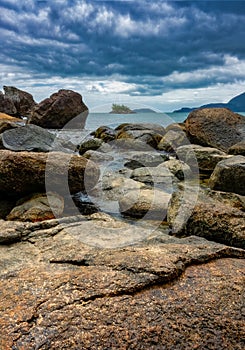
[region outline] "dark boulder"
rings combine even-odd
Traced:
[[[29,124],[35,124],[42,127],[47,128],[56,129],[60,129],[66,126],[69,128],[84,128],[86,120],[88,113],[88,108],[84,103],[80,94],[71,90],[65,90],[63,89],[53,94],[48,98],[42,101],[33,109],[32,114],[29,120]]]
[[[61,151],[72,151],[65,148],[66,142],[61,140],[53,134],[45,129],[32,124],[6,131],[2,135],[2,143],[5,149],[8,149],[14,151],[25,151],[44,152],[48,152],[52,150]]]
[[[19,89],[15,87],[8,86],[4,86],[3,88],[5,93],[5,98],[8,102],[9,99],[12,102],[16,109],[16,111],[15,115],[19,116],[23,116],[30,117],[32,109],[35,107],[36,103],[33,98],[33,96],[29,93],[25,91]]]
[[[187,135],[192,143],[195,143],[200,145],[213,147],[221,150],[227,152],[230,147],[243,140],[245,135],[245,119],[244,117],[225,108],[206,108],[202,109],[195,110],[191,112],[185,122],[186,127]]]

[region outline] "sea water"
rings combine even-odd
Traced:
[[[144,113],[122,114],[98,113],[89,113],[88,117],[86,122],[85,129],[90,130],[95,130],[102,125],[107,126],[114,128],[123,123],[152,123],[159,124],[165,127],[173,123],[179,123],[184,121],[187,117],[189,113]]]

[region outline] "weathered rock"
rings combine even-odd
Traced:
[[[59,195],[55,193],[50,192],[46,194],[36,194],[22,199],[17,201],[16,205],[9,214],[6,218],[6,220],[17,221],[27,221],[34,222],[48,220],[53,219],[62,215],[64,208],[64,199]]]
[[[141,189],[146,188],[146,185],[137,181],[127,178],[122,175],[118,174],[113,174],[109,171],[105,172],[100,180],[93,190],[89,192],[90,196],[95,203],[97,203],[100,209],[108,213],[115,214],[120,214],[119,206],[119,202],[125,195],[131,191],[138,191]]]
[[[79,147],[79,154],[82,155],[87,151],[90,150],[96,150],[100,148],[103,144],[104,143],[101,139],[95,138],[90,138],[90,139],[83,141]]]
[[[5,98],[11,100],[14,105],[16,109],[16,115],[30,117],[32,109],[36,106],[36,102],[34,101],[33,96],[29,93],[25,91],[19,89],[15,87],[8,86],[4,86],[3,88],[5,93]]]
[[[224,160],[218,163],[215,168],[210,178],[209,183],[210,188],[216,190],[238,193],[238,194],[245,195],[245,156],[234,156]]]
[[[139,123],[141,124],[133,123],[123,123],[125,124],[120,124],[115,130],[119,132],[123,132],[137,130],[150,130],[154,132],[163,136],[166,132],[165,128],[162,126],[158,124],[150,123]]]
[[[231,194],[225,197],[224,194],[217,193],[215,194],[208,191],[200,191],[198,198],[194,199],[192,187],[188,188],[185,188],[184,191],[178,191],[173,194],[169,203],[167,219],[174,235],[181,236],[185,236],[194,235],[204,237],[210,240],[245,249],[245,216],[243,199],[238,197],[236,198]]]
[[[117,150],[118,148],[121,152],[126,151],[124,152],[133,151],[150,152],[154,151],[151,146],[147,144],[143,141],[139,139],[121,138],[114,141],[113,140],[113,145]]]
[[[189,141],[184,132],[180,129],[181,130],[171,130],[167,131],[158,144],[157,147],[158,150],[163,150],[169,152],[176,152],[176,149],[181,146],[188,144],[189,144]]]
[[[168,169],[175,177],[181,181],[183,180],[190,179],[192,176],[193,175],[190,167],[185,163],[184,162],[177,159],[171,159],[169,160],[168,160],[161,165],[158,166],[159,168],[164,167]]]
[[[126,131],[123,129],[116,134],[117,139],[131,139],[144,142],[145,143],[156,149],[158,144],[160,141],[162,137],[161,135],[151,130],[126,130]]]
[[[114,159],[112,155],[104,153],[98,151],[90,150],[89,150],[84,153],[83,152],[83,157],[91,160],[96,163],[101,163],[109,161],[112,161]]]
[[[180,159],[186,163],[191,167],[193,167],[197,161],[200,172],[212,172],[217,164],[221,161],[225,159],[229,159],[230,157],[224,152],[218,149],[209,147],[204,147],[199,145],[195,145],[194,144],[190,145],[187,145],[177,148],[177,154]]]
[[[173,185],[174,177],[167,167],[161,166],[157,166],[159,167],[147,167],[137,168],[133,170],[131,177],[132,179],[151,185],[161,184],[161,188],[162,187],[171,191]]]
[[[245,156],[245,140],[242,141],[232,146],[228,149],[228,154],[237,155],[241,155]]]
[[[153,167],[158,165],[168,160],[169,158],[168,154],[163,154],[155,152],[138,152],[132,151],[134,152],[129,152],[124,154],[124,159],[128,160],[127,161],[124,165],[130,169],[134,169],[142,167]]]
[[[121,139],[131,139],[139,141],[141,141],[152,147],[156,149],[157,145],[160,141],[162,137],[165,133],[165,129],[161,126],[156,124],[122,124],[116,128],[117,132],[116,137],[118,140]]]
[[[137,349],[164,348],[173,350],[183,348],[183,344],[189,349],[194,347],[218,349],[222,348],[242,350],[243,320],[241,312],[243,305],[244,263],[241,259],[244,255],[244,251],[209,242],[203,239],[192,237],[182,240],[164,235],[161,230],[156,230],[162,242],[137,244],[120,248],[106,249],[90,246],[83,243],[83,237],[93,236],[105,234],[104,241],[119,230],[121,239],[127,240],[129,232],[132,236],[145,230],[127,224],[123,225],[111,218],[95,214],[94,219],[89,221],[68,218],[60,224],[55,220],[34,224],[5,222],[1,222],[0,240],[4,236],[20,242],[10,245],[1,245],[0,297],[0,345],[2,349],[65,349],[94,349],[133,348]]]
[[[5,131],[2,135],[2,140],[3,146],[7,149],[14,151],[27,151],[46,152],[50,151],[54,147],[55,135],[42,128],[35,125],[26,125],[26,126],[16,129],[9,130]]]
[[[99,170],[95,164],[82,157],[75,155],[71,155],[60,152],[41,153],[29,152],[13,152],[5,150],[0,150],[0,191],[4,194],[11,194],[22,195],[39,192],[42,193],[46,190],[50,191],[54,191],[60,194],[64,194],[75,193],[93,187],[97,182],[99,175]]]
[[[109,142],[115,139],[116,135],[116,131],[113,129],[107,126],[101,126],[95,130],[92,134],[96,138],[102,139],[105,142]]]
[[[209,203],[201,203],[196,205],[194,210],[190,218],[187,222],[186,227],[186,232],[188,232],[188,235],[194,235],[203,237],[210,240],[245,249],[245,213],[237,209],[234,209],[228,206],[220,204]]]
[[[195,110],[191,112],[185,122],[187,133],[189,138],[192,143],[200,144],[200,145],[213,147],[221,150],[227,152],[230,147],[243,140],[245,136],[245,118],[242,116],[233,112],[228,109],[224,108],[206,108],[202,109]]]
[[[83,103],[82,96],[78,93],[74,92],[70,90],[59,90],[58,92],[53,94],[48,98],[42,101],[33,109],[32,114],[28,122],[46,128],[56,129],[60,129],[65,126],[69,128],[84,128],[84,127],[88,113],[88,107]]]
[[[174,123],[170,124],[165,128],[166,132],[171,131],[181,132],[180,131],[186,132],[186,127],[184,122],[182,123]]]
[[[15,106],[13,102],[10,98],[6,97],[0,90],[0,112],[3,113],[10,114],[8,115],[15,116],[17,113],[17,111]]]
[[[144,217],[146,219],[153,219],[157,220],[162,221],[166,218],[168,203],[171,197],[171,194],[155,189],[156,190],[150,189],[145,189],[137,191],[133,190],[124,195],[119,201],[119,205],[120,211],[123,215],[125,215],[136,218],[140,218]]]

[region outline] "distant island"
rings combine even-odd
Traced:
[[[233,111],[236,112],[245,112],[245,92],[233,98],[227,103],[214,103],[203,105],[199,107],[194,107],[188,108],[190,107],[184,107],[180,109],[174,111],[173,113],[188,113],[196,109],[205,108],[228,108]]]
[[[133,111],[136,113],[157,113],[155,111],[149,108],[141,108],[139,109],[134,109]]]
[[[122,105],[117,104],[113,104],[112,107],[112,111],[109,113],[114,114],[132,114],[137,113],[135,112],[128,107],[122,104]]]

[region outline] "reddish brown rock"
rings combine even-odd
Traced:
[[[15,87],[8,86],[4,86],[3,88],[5,93],[5,98],[11,101],[14,105],[16,109],[16,115],[29,117],[31,114],[32,109],[33,109],[36,104],[31,94],[25,91],[19,89]]]
[[[208,146],[220,149],[221,150],[227,152],[229,148],[244,139],[245,129],[245,118],[242,116],[233,112],[228,109],[224,108],[205,108],[201,109],[195,110],[191,112],[185,122],[187,134],[191,142],[205,146]]]
[[[105,232],[115,226],[115,219],[98,218],[87,221],[83,218],[74,220],[70,218],[60,224],[55,220],[35,224],[25,223],[1,222],[0,240],[1,261],[0,282],[0,348],[5,350],[22,349],[26,350],[37,349],[121,349],[125,348],[144,349],[191,349],[195,347],[201,349],[235,349],[242,350],[244,331],[243,309],[244,267],[244,251],[212,243],[202,239],[192,237],[182,240],[162,235],[161,229],[157,231],[160,241],[142,243],[137,245],[111,249],[105,249],[84,244],[81,237],[90,230],[93,236],[101,230]],[[13,238],[11,247],[1,239],[4,232],[7,239]],[[124,230],[130,225],[124,224]],[[132,226],[132,235],[136,229]]]
[[[65,90],[63,89],[53,94],[48,98],[42,101],[33,109],[32,114],[29,120],[29,123],[38,125],[44,128],[49,128],[60,129],[67,125],[67,127],[72,128],[72,127],[83,128],[85,124],[88,113],[88,108],[84,103],[80,94],[75,92],[71,90]]]
[[[1,113],[5,113],[13,116],[17,114],[17,110],[12,100],[4,95],[0,90],[0,111]]]
[[[56,193],[49,192],[48,194],[37,194],[30,197],[24,198],[18,201],[17,202],[15,207],[11,211],[6,218],[6,220],[27,221],[33,222],[42,221],[53,219],[62,215],[64,208],[64,199]]]
[[[45,192],[45,190],[55,191],[62,194],[75,193],[93,187],[97,182],[99,175],[99,169],[93,162],[79,156],[58,152],[41,153],[35,152],[15,152],[4,150],[0,150],[0,191],[4,194],[21,195],[39,192]]]

